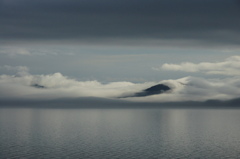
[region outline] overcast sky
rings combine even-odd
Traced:
[[[114,82],[125,81],[121,88],[127,87],[129,83],[133,85],[140,83],[141,87],[136,87],[136,91],[149,86],[149,82],[153,85],[166,80],[185,81],[207,81],[209,88],[215,88],[211,95],[215,99],[221,98],[228,99],[237,97],[236,90],[232,89],[227,93],[222,91],[222,85],[229,84],[229,88],[237,86],[236,81],[240,74],[239,70],[240,42],[240,0],[234,0],[109,0],[43,0],[39,1],[27,0],[0,0],[0,66],[1,82],[5,83],[4,90],[8,90],[6,94],[15,96],[17,92],[10,92],[11,88],[6,87],[6,80],[19,85],[19,91],[22,83],[32,84],[29,80],[41,77],[40,83],[59,73],[62,77],[78,82],[97,81],[105,92],[105,85]],[[92,94],[93,96],[108,97],[111,93],[105,94]],[[219,82],[218,86],[214,85],[213,79]],[[89,92],[82,96],[92,96]],[[227,79],[236,83],[225,82]],[[122,93],[123,89],[113,95]],[[198,99],[205,100],[205,96]],[[179,100],[180,96],[173,99]],[[22,78],[17,80],[11,78]],[[91,89],[93,93],[95,89]]]
[[[239,45],[239,32],[240,24],[239,20],[240,6],[239,0],[160,0],[114,0],[105,0],[101,1],[95,0],[43,0],[39,1],[25,0],[0,0],[1,41],[24,40],[22,41],[43,40],[54,40],[59,41],[64,40],[80,41],[84,43],[117,43],[126,40],[140,40],[144,42],[149,39],[157,40],[194,40],[202,43],[233,44]]]

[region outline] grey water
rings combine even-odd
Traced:
[[[154,109],[68,109],[26,108],[0,108],[0,159],[29,158],[65,158],[112,159],[117,158],[122,159],[157,158],[184,158],[182,159],[205,158],[217,159],[224,158],[240,158],[240,109]]]

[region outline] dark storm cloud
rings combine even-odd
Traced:
[[[50,1],[44,0],[40,1],[20,0],[0,0],[0,34],[1,40],[24,40],[39,39],[44,40],[48,39],[53,40],[71,39],[86,40],[90,40],[108,38],[115,38],[124,39],[128,38],[139,39],[150,38],[163,40],[176,39],[198,40],[202,41],[206,40],[218,43],[226,43],[239,44],[239,33],[240,23],[239,18],[240,8],[240,4],[238,0],[164,0],[161,1],[157,0],[114,0],[116,1],[108,0],[101,1],[95,0],[54,0]]]

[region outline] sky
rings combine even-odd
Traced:
[[[117,99],[123,95],[141,91],[157,84],[163,83],[171,87],[172,91],[163,94],[137,98],[131,97],[123,100],[146,102],[196,101],[215,100],[230,100],[239,97],[240,91],[240,23],[239,19],[240,9],[240,0],[122,0],[43,0],[39,1],[25,0],[0,0],[0,91],[1,99],[13,99],[17,98],[32,99],[52,99],[74,97],[95,97]],[[36,84],[44,86],[44,90],[32,86]]]

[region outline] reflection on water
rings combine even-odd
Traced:
[[[103,158],[169,158],[236,158],[240,156],[240,110],[222,109],[22,109],[12,109],[0,108],[0,158]]]

